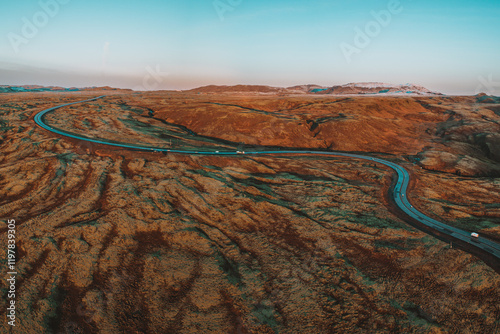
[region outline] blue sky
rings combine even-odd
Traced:
[[[384,1],[372,0],[313,0],[307,1],[285,0],[186,0],[182,1],[146,0],[141,1],[89,0],[4,1],[0,6],[0,84],[31,84],[73,86],[110,86],[141,89],[182,89],[211,84],[262,84],[280,86],[313,83],[328,86],[352,82],[372,81],[421,84],[430,89],[452,94],[473,94],[483,78],[500,81],[499,43],[500,21],[500,2],[496,0],[461,1],[393,0]],[[373,13],[389,13],[378,23]]]

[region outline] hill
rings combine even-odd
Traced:
[[[423,95],[443,95],[440,93],[431,91],[424,87],[412,84],[404,84],[396,85],[384,83],[369,82],[363,83],[351,83],[343,85],[338,85],[329,87],[311,84],[291,86],[286,88],[282,87],[275,87],[259,85],[244,85],[224,86],[210,85],[189,90],[186,92],[218,94],[225,93],[245,93],[268,94],[309,94],[332,95]]]

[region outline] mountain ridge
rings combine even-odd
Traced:
[[[69,88],[57,86],[28,85],[0,85],[0,93],[10,93],[43,92],[72,92],[79,91],[110,90],[114,91],[119,90],[128,90],[124,89],[115,88],[107,86],[101,87],[86,87],[82,88],[72,87]]]
[[[439,92],[432,91],[422,86],[408,83],[399,85],[376,82],[361,82],[357,83],[350,83],[342,85],[326,86],[311,84],[299,85],[287,87],[276,87],[264,85],[234,85],[230,86],[222,85],[211,85],[199,87],[194,89],[185,90],[189,92],[210,93],[266,93],[289,94],[305,94],[328,95],[371,95],[375,94],[386,95],[444,95]]]

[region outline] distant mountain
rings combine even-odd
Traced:
[[[12,93],[29,92],[33,92],[60,91],[58,92],[65,91],[77,91],[80,89],[74,88],[67,88],[57,87],[51,86],[47,87],[36,85],[13,86],[5,85],[0,85],[0,93]]]
[[[262,85],[241,85],[227,86],[223,85],[219,86],[215,85],[208,85],[210,86],[205,86],[189,90],[187,92],[212,93],[228,93],[226,92],[235,93],[277,93],[286,92],[286,88],[281,88]]]
[[[422,86],[411,84],[406,84],[396,85],[384,83],[370,82],[364,83],[351,83],[344,85],[340,85],[328,87],[311,84],[294,86],[285,88],[257,85],[247,85],[221,86],[211,85],[189,90],[189,92],[208,93],[248,93],[271,94],[311,94],[334,95],[348,95],[355,94],[357,95],[370,94],[411,95],[443,95],[440,93],[431,91]]]
[[[329,87],[311,84],[293,86],[285,88],[262,85],[241,85],[223,86],[213,85],[205,86],[189,90],[187,92],[201,93],[206,94],[219,94],[223,93],[240,94],[261,94],[268,95],[303,94],[332,95],[366,95],[370,94],[383,95],[444,95],[440,93],[431,91],[421,86],[410,84],[395,85],[385,83],[368,82],[364,83],[351,83],[343,85],[338,85]],[[0,93],[40,92],[61,92],[84,91],[97,91],[108,90],[116,91],[120,90],[127,91],[132,91],[129,89],[123,89],[108,87],[65,88],[56,86],[25,85],[21,86],[0,85]]]
[[[113,88],[114,87],[106,86],[97,87],[93,86],[95,87],[87,87],[78,89],[78,90],[83,91],[101,91],[105,90],[114,91],[132,91],[132,89]]]
[[[91,91],[114,90],[121,90],[123,89],[114,88],[106,86],[107,87],[95,87],[77,88],[73,87],[69,88],[65,88],[56,86],[50,86],[30,85],[16,86],[4,85],[0,85],[0,93],[11,93],[34,92],[61,92],[84,91]]]
[[[500,97],[492,96],[490,96],[484,93],[479,93],[481,94],[476,95],[477,100],[477,103],[492,104],[496,104],[500,103]]]
[[[425,95],[443,95],[440,93],[431,91],[422,86],[411,84],[404,84],[396,85],[384,83],[372,82],[365,82],[363,83],[352,83],[319,89],[314,89],[308,93],[333,94],[337,95],[352,94],[379,94],[404,95],[408,94]]]

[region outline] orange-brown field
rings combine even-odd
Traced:
[[[16,333],[472,333],[500,333],[500,275],[478,258],[422,232],[408,224],[387,198],[393,171],[373,163],[339,158],[284,155],[217,157],[134,151],[68,139],[35,126],[33,115],[52,106],[106,94],[102,100],[60,108],[46,117],[46,123],[70,132],[121,142],[194,150],[253,150],[259,145],[287,148],[295,147],[367,152],[403,165],[414,176],[410,199],[421,211],[451,225],[500,241],[500,101],[485,97],[378,97],[208,93],[204,91],[138,93],[121,91],[65,93],[32,93],[0,94],[0,204],[1,272],[7,275],[7,220],[16,220]],[[0,333],[9,331],[6,316],[8,286],[2,285]]]

